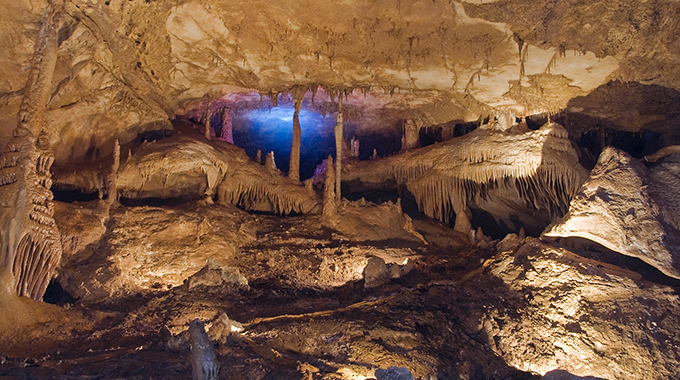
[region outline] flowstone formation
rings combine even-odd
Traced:
[[[151,199],[172,200],[213,199],[222,204],[232,204],[246,210],[272,212],[283,216],[294,212],[299,214],[320,213],[320,199],[315,192],[307,189],[300,183],[284,177],[275,167],[272,159],[263,165],[249,159],[243,150],[229,143],[218,140],[206,141],[194,133],[179,129],[175,135],[158,141],[146,142],[132,150],[122,160],[113,182],[104,180],[100,167],[93,165],[58,172],[54,179],[59,188],[74,189],[87,193],[106,188],[107,183],[116,187],[109,192],[129,200]]]
[[[18,117],[18,125],[0,157],[0,199],[2,203],[0,221],[2,225],[0,249],[0,285],[4,294],[9,287],[9,293],[41,300],[62,254],[59,232],[53,218],[54,211],[53,198],[50,190],[52,183],[50,169],[54,159],[49,147],[45,111],[57,57],[57,34],[60,5],[57,0],[48,11],[37,43],[27,86]]]
[[[516,215],[524,226],[541,229],[541,223],[547,224],[552,218],[566,212],[571,199],[587,176],[587,172],[580,164],[565,129],[557,123],[548,123],[535,131],[531,131],[522,123],[509,126],[492,122],[458,138],[376,161],[362,162],[348,168],[344,178],[351,184],[355,180],[357,187],[379,187],[391,181],[406,188],[413,194],[420,209],[429,216],[446,222],[455,212],[457,219],[467,212],[468,207],[478,207],[487,210],[496,218],[513,227],[511,215]]]

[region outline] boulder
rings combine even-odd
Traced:
[[[667,207],[648,171],[641,162],[622,151],[609,146],[601,154],[597,164],[586,181],[571,202],[569,211],[561,220],[544,231],[542,237],[561,238],[577,237],[593,241],[617,253],[638,258],[668,276],[680,279],[680,258],[677,253],[680,248],[680,233],[675,226],[671,211]]]

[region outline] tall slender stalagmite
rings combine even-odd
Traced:
[[[299,120],[299,116],[306,88],[297,87],[291,90],[291,94],[293,95],[293,102],[295,110],[293,120],[293,137],[292,142],[288,177],[296,182],[300,182],[300,172],[299,174],[300,162],[301,136],[301,129]]]
[[[234,144],[233,135],[233,114],[230,108],[225,107],[222,110],[220,115],[221,117],[222,126],[220,134],[220,140],[228,142]]]
[[[325,183],[324,182],[324,187],[323,210],[322,212],[324,220],[331,223],[336,214],[335,189],[335,175],[333,167],[333,160],[330,154],[327,160]]]
[[[50,131],[45,124],[45,110],[49,99],[58,51],[57,34],[58,30],[57,17],[63,5],[63,1],[54,1],[48,8],[46,18],[39,35],[18,117],[18,125],[0,158],[0,292],[4,294],[11,293],[40,300],[61,257],[61,244],[58,230],[53,217],[54,210],[50,168],[54,160],[50,147]]]
[[[343,139],[343,125],[342,104],[342,100],[343,94],[341,90],[338,99],[338,112],[335,129],[334,128],[336,147],[336,167],[335,182],[336,180],[335,192],[336,200],[339,201],[341,200],[341,183],[342,161]]]
[[[211,136],[210,131],[211,125],[210,127],[211,112],[211,108],[212,100],[210,96],[208,96],[207,101],[206,113],[205,120],[205,126],[204,135],[206,139],[210,140]]]
[[[120,163],[120,144],[117,138],[114,143],[113,158],[113,163],[109,175],[107,179],[107,186],[108,196],[107,200],[110,205],[118,200],[117,186],[116,183],[117,175]]]

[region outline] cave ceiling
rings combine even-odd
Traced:
[[[510,110],[518,116],[569,111],[589,118],[607,120],[624,130],[661,129],[667,133],[678,120],[677,104],[653,100],[660,95],[675,97],[680,86],[680,12],[675,1],[490,1],[402,1],[398,0],[358,1],[183,1],[119,0],[97,1],[67,0],[59,36],[60,50],[47,119],[56,131],[52,139],[58,163],[81,158],[89,148],[111,146],[114,138],[129,141],[145,130],[157,130],[174,118],[204,105],[205,98],[218,99],[241,94],[254,102],[238,101],[244,107],[255,107],[261,100],[251,94],[274,97],[297,86],[326,90],[319,100],[331,101],[330,94],[342,90],[351,95],[367,134],[408,117],[421,119],[426,126],[455,120],[471,121]],[[5,53],[0,59],[1,134],[5,142],[13,129],[33,47],[46,6],[46,1],[20,1],[3,4],[0,19],[0,43]],[[612,83],[632,83],[639,87],[611,90]],[[630,102],[640,106],[633,110]]]

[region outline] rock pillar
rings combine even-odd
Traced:
[[[117,187],[116,183],[117,177],[117,173],[119,168],[120,162],[120,144],[118,139],[116,139],[114,144],[113,157],[113,163],[107,181],[107,188],[108,196],[107,200],[109,204],[111,204],[118,200]]]
[[[338,99],[338,112],[335,129],[334,128],[336,147],[336,155],[335,196],[337,201],[341,201],[341,182],[342,162],[343,140],[343,126],[342,103],[342,91]]]
[[[211,135],[210,132],[211,126],[210,128],[211,110],[211,106],[212,100],[209,96],[208,98],[205,119],[205,126],[204,135],[206,139],[210,140]]]
[[[289,172],[288,177],[297,182],[301,181],[299,172],[300,164],[301,135],[301,129],[299,119],[299,114],[302,104],[302,98],[298,99],[294,99],[294,104],[295,110],[293,120],[293,135],[289,167]]]
[[[324,186],[323,212],[323,216],[326,221],[331,221],[335,217],[336,213],[335,190],[335,171],[333,167],[333,160],[330,154],[327,160],[325,181]]]
[[[224,107],[221,113],[221,118],[222,126],[219,139],[228,142],[232,144],[234,143],[233,136],[233,114],[231,109]]]

